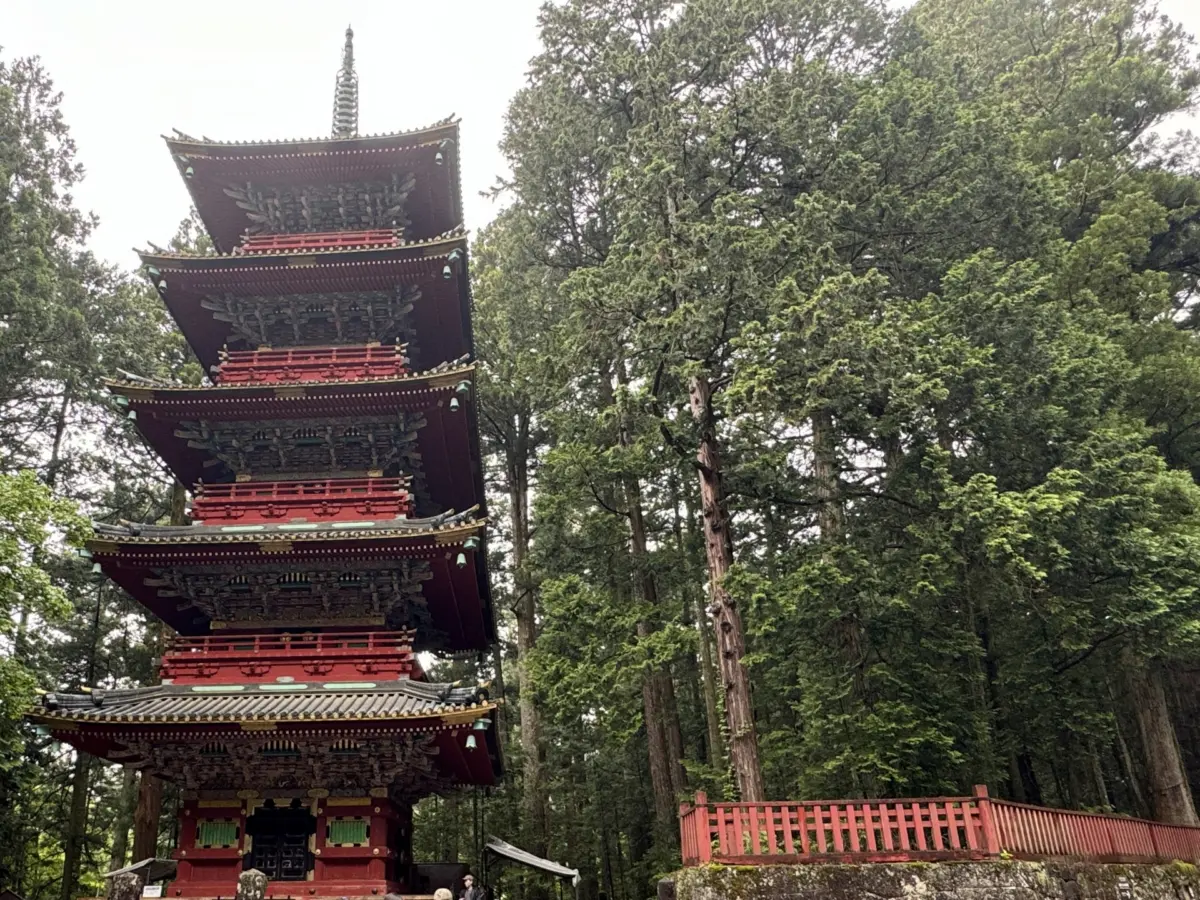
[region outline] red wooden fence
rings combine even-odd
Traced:
[[[408,478],[366,478],[313,480],[198,485],[191,509],[193,520],[211,525],[226,523],[260,524],[283,520],[328,521],[365,516],[388,518],[412,515],[413,501],[408,489]]]
[[[883,800],[740,803],[708,803],[704,793],[697,794],[696,803],[680,807],[681,846],[684,864],[780,864],[810,862],[870,862],[978,859],[1009,857],[1032,859],[1064,857],[1117,862],[1157,862],[1179,859],[1200,863],[1200,829],[1121,817],[1043,808],[992,800],[984,786],[977,786],[973,796]]]
[[[401,345],[368,345],[364,346],[332,346],[242,351],[220,351],[221,362],[214,371],[214,380],[219,384],[276,384],[303,381],[349,381],[376,378],[392,378],[405,374],[407,361]]]
[[[292,233],[247,235],[233,253],[238,254],[271,254],[285,252],[308,252],[359,249],[384,246],[399,246],[404,244],[403,233],[400,229],[377,229],[358,231]]]

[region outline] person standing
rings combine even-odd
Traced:
[[[459,896],[459,900],[486,900],[486,894],[484,888],[475,886],[473,875],[468,874],[463,877],[463,890]]]

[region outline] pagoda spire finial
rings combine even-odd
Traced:
[[[332,127],[333,137],[352,137],[358,135],[358,81],[354,66],[353,39],[353,30],[349,26],[346,31],[342,63],[336,82]]]

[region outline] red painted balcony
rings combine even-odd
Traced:
[[[407,360],[403,354],[403,345],[301,347],[275,350],[271,349],[248,351],[221,351],[221,361],[214,371],[214,379],[219,384],[283,384],[320,381],[353,381],[397,377],[405,374]]]
[[[1200,862],[1200,828],[1166,824],[1131,818],[1047,808],[990,799],[985,786],[976,786],[973,796],[904,799],[783,802],[709,802],[703,793],[697,794],[695,804],[683,804],[679,810],[683,864],[767,865],[823,862],[842,863],[996,859],[1000,858],[1043,859],[1065,858],[1124,863]]]
[[[232,253],[237,254],[268,254],[334,251],[381,247],[402,246],[404,242],[402,231],[392,229],[376,230],[248,235]]]
[[[424,677],[411,649],[413,634],[408,631],[330,632],[306,634],[246,634],[242,633],[172,638],[162,659],[160,675],[178,684],[208,684],[272,682],[283,676],[301,683],[309,681],[377,681]]]
[[[258,524],[355,520],[363,518],[388,519],[412,516],[413,500],[408,488],[408,479],[376,477],[303,481],[245,482],[197,486],[191,512],[194,521],[207,525],[238,524],[247,525]]]

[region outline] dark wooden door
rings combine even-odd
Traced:
[[[260,870],[271,880],[305,880],[308,869],[308,835],[282,832],[255,835],[252,852],[252,866]]]

